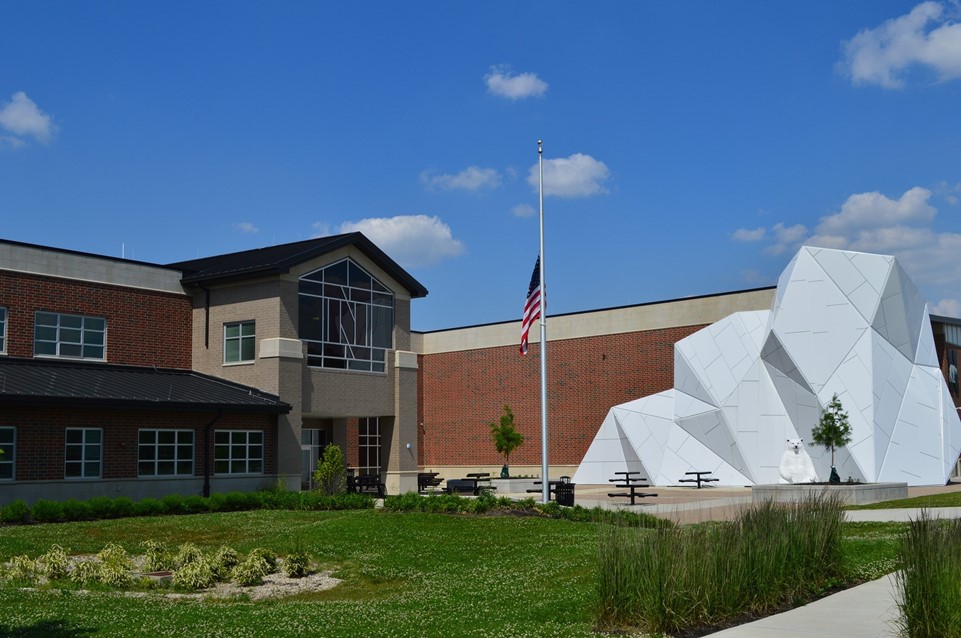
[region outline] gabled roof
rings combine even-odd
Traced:
[[[292,407],[275,396],[253,388],[189,370],[152,368],[54,360],[1,357],[0,362],[0,405],[42,405],[78,407],[97,407],[175,411],[281,414],[288,413]]]
[[[167,266],[179,269],[185,274],[182,280],[184,285],[194,284],[218,283],[261,276],[287,273],[294,266],[348,246],[355,246],[393,278],[404,286],[414,298],[427,296],[428,290],[360,232],[354,232],[274,246],[168,264]]]

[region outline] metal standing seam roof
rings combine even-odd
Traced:
[[[416,298],[427,296],[428,290],[360,232],[356,232],[291,243],[167,264],[166,267],[180,269],[184,274],[182,284],[221,282],[288,272],[291,267],[347,246],[355,246],[404,287]]]
[[[275,396],[253,388],[189,370],[113,365],[88,362],[10,358],[0,358],[0,405],[53,405],[77,407],[96,407],[213,412],[218,411],[241,413],[279,414],[288,413],[292,407]]]

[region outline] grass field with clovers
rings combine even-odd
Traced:
[[[133,554],[140,553],[142,540],[153,539],[171,545],[193,542],[208,550],[227,543],[241,552],[267,546],[283,556],[301,547],[345,581],[333,590],[269,602],[172,600],[159,597],[134,598],[107,592],[22,591],[0,584],[0,636],[74,637],[91,636],[445,636],[592,636],[597,614],[598,527],[594,524],[529,516],[470,516],[364,510],[341,512],[264,511],[122,519],[108,521],[0,527],[0,562],[18,554],[38,556],[57,543],[75,553],[95,553],[113,541]],[[854,572],[867,579],[890,570],[899,525],[859,524],[845,526],[845,554]]]

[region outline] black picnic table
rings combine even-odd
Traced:
[[[680,483],[696,483],[697,490],[701,488],[703,483],[717,482],[720,479],[707,476],[713,473],[710,471],[689,471],[684,474],[690,476],[695,476],[695,478],[678,479]]]
[[[615,472],[615,478],[609,479],[609,482],[615,483],[615,488],[629,490],[625,492],[608,493],[608,497],[621,497],[630,498],[630,504],[635,506],[637,498],[653,497],[658,495],[656,493],[642,492],[637,490],[651,487],[647,482],[647,477],[641,477],[639,471],[627,471],[623,472]]]
[[[347,468],[347,491],[353,493],[376,493],[379,498],[385,498],[385,485],[377,474],[369,474],[355,475],[355,470],[352,468]]]
[[[437,488],[443,480],[437,472],[419,472],[417,476],[418,480],[418,493],[425,494],[432,488]]]
[[[468,473],[465,478],[459,479],[448,479],[446,485],[446,490],[448,494],[452,494],[456,492],[468,492],[476,496],[480,495],[482,491],[492,491],[496,489],[490,485],[490,473]],[[486,483],[486,485],[481,485],[481,483]]]

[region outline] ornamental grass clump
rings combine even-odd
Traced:
[[[212,567],[218,580],[223,580],[228,577],[232,569],[238,565],[240,558],[238,552],[234,549],[228,546],[221,546],[214,555],[211,561]]]
[[[17,555],[11,559],[4,572],[4,580],[13,582],[24,583],[32,583],[37,574],[36,562],[25,555]]]
[[[292,578],[301,578],[309,575],[311,564],[311,557],[306,551],[298,549],[290,554],[283,560],[282,569],[285,576]]]
[[[156,541],[150,540],[146,540],[141,545],[144,550],[142,567],[144,572],[151,572],[168,571],[173,569],[175,565],[175,556],[162,544]]]
[[[191,563],[203,560],[204,558],[203,554],[199,547],[192,543],[184,543],[179,548],[174,558],[173,565],[177,570]]]
[[[201,554],[199,557],[192,557],[192,559],[174,571],[172,579],[172,583],[176,588],[190,590],[206,589],[212,587],[217,581],[216,575],[210,561]]]
[[[942,521],[931,518],[926,510],[922,510],[921,516],[911,522],[899,539],[898,558],[900,568],[895,575],[897,604],[901,615],[896,622],[901,635],[907,638],[961,638],[961,605],[959,601],[961,589],[961,520]]]
[[[132,569],[134,564],[124,548],[114,543],[110,543],[96,555],[99,562],[99,568],[96,580],[111,587],[118,588],[128,587],[133,581]]]
[[[600,627],[605,628],[636,627],[651,633],[677,634],[707,627],[727,625],[743,617],[767,613],[811,599],[842,582],[844,575],[841,548],[842,503],[833,497],[784,506],[765,503],[744,512],[736,521],[671,528],[662,526],[649,531],[631,527],[603,526],[599,546]]]
[[[61,580],[67,578],[70,565],[70,560],[67,550],[61,546],[55,544],[45,553],[36,560],[36,571],[51,581]]]
[[[231,571],[231,580],[237,584],[243,586],[253,586],[262,584],[264,576],[273,571],[265,558],[261,555],[252,552]]]

